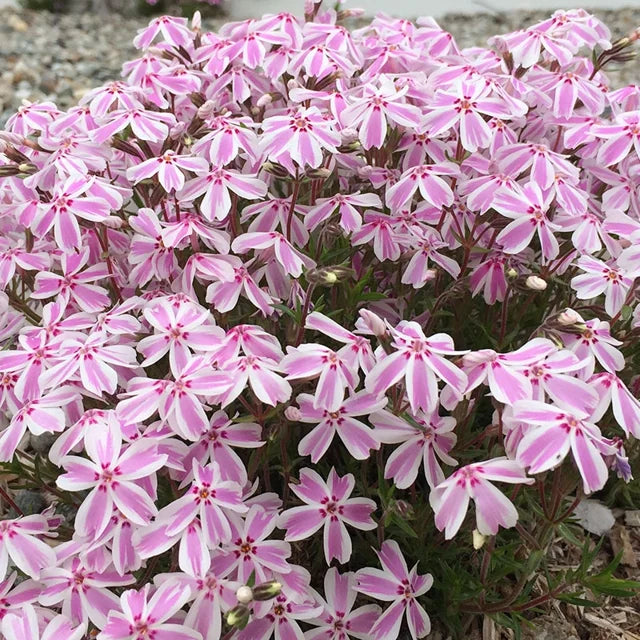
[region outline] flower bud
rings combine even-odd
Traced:
[[[253,598],[257,601],[264,601],[272,599],[276,597],[281,593],[282,587],[281,583],[274,581],[270,581],[260,584],[253,588]]]
[[[271,94],[267,93],[263,95],[256,101],[256,106],[260,108],[263,108],[269,105],[273,102],[273,98]]]
[[[510,268],[506,270],[505,274],[508,279],[515,279],[518,275],[518,274],[517,270],[513,268]]]
[[[214,100],[207,100],[199,106],[197,114],[200,119],[204,120],[212,116],[215,112],[216,106]]]
[[[293,422],[299,422],[302,418],[302,414],[299,408],[292,406],[290,406],[285,409],[284,414],[287,419]]]
[[[300,86],[298,82],[294,79],[290,79],[287,83],[287,87],[288,91],[290,91],[299,87]]]
[[[536,291],[544,291],[547,287],[547,282],[543,279],[538,276],[532,275],[527,278],[525,283],[527,288]]]
[[[276,177],[281,179],[289,177],[289,173],[283,166],[267,161],[263,163],[261,168],[268,173]]]
[[[583,318],[577,312],[570,308],[567,308],[557,316],[557,321],[561,326],[569,326],[584,322]]]
[[[229,626],[242,629],[246,626],[249,620],[250,614],[249,608],[244,604],[239,604],[228,611],[226,615],[226,621]]]
[[[482,534],[476,529],[474,529],[472,534],[473,544],[474,549],[478,550],[482,548],[486,541],[486,537]]]
[[[357,8],[348,9],[340,10],[337,14],[336,21],[338,22],[345,19],[349,18],[353,18],[360,17],[364,15],[364,9]]]
[[[355,142],[358,138],[358,133],[356,129],[350,127],[346,127],[340,131],[341,139],[342,137],[343,144],[349,144]]]
[[[366,309],[360,309],[359,314],[364,324],[371,332],[371,333],[377,337],[384,337],[387,333],[387,328],[383,320],[376,314]]]
[[[196,10],[191,21],[191,25],[193,30],[200,30],[201,28],[201,12]]]
[[[310,269],[306,274],[306,278],[308,282],[313,284],[331,286],[340,282],[343,282],[351,278],[355,277],[355,271],[348,267],[336,266],[317,269]]]
[[[325,179],[332,175],[332,171],[324,167],[318,167],[320,168],[310,169],[306,172],[306,176],[311,179]]]
[[[236,593],[236,597],[239,603],[243,604],[247,604],[252,601],[254,596],[251,587],[247,586],[248,585],[243,585],[237,589]]]

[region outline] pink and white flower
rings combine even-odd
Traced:
[[[376,523],[371,519],[371,513],[377,508],[374,501],[364,498],[349,498],[355,486],[355,478],[351,473],[340,478],[333,467],[330,472],[326,484],[315,471],[305,468],[300,471],[300,484],[290,484],[291,489],[306,505],[285,510],[278,519],[278,527],[287,530],[285,540],[289,541],[302,540],[312,535],[322,527],[324,528],[324,548],[325,558],[328,565],[334,557],[342,564],[349,560],[352,550],[351,540],[346,528],[346,524],[362,530],[370,530],[376,527]]]

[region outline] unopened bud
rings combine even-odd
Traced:
[[[482,548],[486,541],[486,537],[482,534],[476,529],[474,529],[472,534],[473,544],[474,549],[478,550]]]
[[[100,221],[105,226],[111,229],[118,229],[122,227],[124,223],[122,219],[116,216],[110,216]]]
[[[201,15],[200,11],[196,10],[194,14],[192,19],[191,24],[193,30],[200,30],[201,28],[201,21],[202,23]]]
[[[284,414],[287,419],[293,422],[297,422],[301,421],[302,417],[302,413],[298,407],[290,406],[285,409]]]
[[[350,127],[346,127],[340,131],[340,135],[344,144],[349,144],[358,140],[358,131],[355,129]]]
[[[281,593],[282,587],[281,583],[274,581],[270,581],[260,584],[253,588],[253,598],[257,601],[264,601],[272,599],[276,597]]]
[[[326,179],[332,174],[331,170],[324,167],[318,167],[320,168],[310,169],[306,172],[306,176],[311,179]]]
[[[308,282],[320,285],[326,285],[330,286],[349,279],[355,277],[355,271],[348,267],[335,266],[316,269],[311,269],[306,274],[306,278]]]
[[[366,327],[371,331],[371,333],[377,337],[384,337],[387,333],[387,328],[383,320],[376,314],[366,309],[360,309],[359,314]]]
[[[207,100],[199,105],[197,114],[200,119],[204,120],[212,116],[215,112],[216,106],[214,100]]]
[[[282,165],[276,164],[268,161],[263,164],[261,168],[268,173],[282,179],[290,176],[289,172]]]
[[[290,91],[300,86],[298,82],[294,79],[290,79],[287,83],[287,89]]]
[[[263,108],[269,105],[273,102],[273,98],[271,94],[268,93],[263,95],[256,101],[256,106],[260,108]]]
[[[228,611],[226,615],[226,621],[229,626],[242,629],[246,626],[249,620],[250,614],[249,608],[244,604],[239,604]]]
[[[403,500],[397,500],[393,502],[392,509],[396,513],[405,520],[411,520],[415,517],[415,513],[412,505],[407,502]]]
[[[527,278],[525,283],[527,288],[536,291],[544,291],[547,287],[547,282],[543,279],[538,276],[532,275]]]
[[[253,591],[250,586],[243,585],[237,589],[236,594],[237,601],[242,604],[247,604],[251,602],[254,597]]]
[[[507,278],[512,279],[517,278],[518,274],[517,270],[513,268],[510,268],[506,270],[505,274]]]
[[[584,322],[583,318],[575,310],[568,308],[559,314],[557,318],[557,322],[562,326],[569,326]]]

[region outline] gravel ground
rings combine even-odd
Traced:
[[[24,100],[52,100],[62,108],[75,104],[85,91],[106,81],[119,77],[121,64],[133,56],[134,52],[131,42],[137,30],[148,22],[148,18],[126,19],[118,15],[77,14],[73,15],[54,15],[44,12],[32,12],[0,5],[0,120],[0,127]],[[548,12],[515,11],[511,12],[468,15],[446,15],[440,21],[441,25],[452,33],[461,46],[482,45],[491,35],[508,32],[548,17]],[[608,24],[615,36],[622,36],[640,25],[640,8],[619,10],[595,10],[596,14]],[[617,86],[631,82],[640,82],[640,64],[636,60],[611,74],[613,83]],[[214,30],[219,22],[211,21],[205,27]]]

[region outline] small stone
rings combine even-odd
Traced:
[[[625,524],[629,526],[636,527],[640,527],[640,510],[630,510],[625,512]]]
[[[8,18],[7,21],[8,26],[12,28],[13,30],[18,32],[23,33],[27,31],[29,27],[28,23],[23,20],[15,13],[11,13]]]

